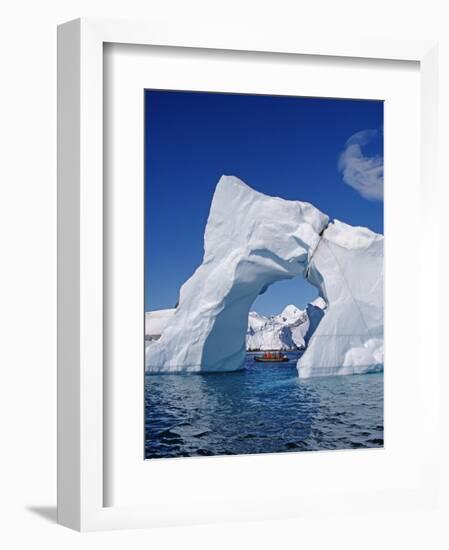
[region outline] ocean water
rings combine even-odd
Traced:
[[[296,370],[297,353],[289,353],[289,362],[274,364],[254,363],[253,354],[247,353],[245,369],[239,372],[196,375],[145,375],[145,458],[154,458],[246,454],[364,448],[383,447],[383,373],[348,376],[299,379]]]

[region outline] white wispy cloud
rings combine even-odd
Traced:
[[[342,174],[344,182],[352,187],[356,190],[365,198],[371,200],[383,200],[383,177],[384,169],[382,156],[365,156],[362,151],[362,147],[366,145],[378,136],[379,130],[363,130],[351,136],[346,143],[346,146],[339,159],[338,167]]]

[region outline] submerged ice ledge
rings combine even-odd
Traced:
[[[361,227],[353,227],[338,221],[330,223],[328,217],[311,204],[268,196],[254,190],[234,176],[222,176],[216,187],[205,231],[203,262],[181,289],[178,307],[163,330],[160,339],[146,346],[146,372],[221,372],[238,370],[243,367],[246,352],[245,339],[247,331],[249,310],[256,297],[276,281],[302,276],[317,288],[327,307],[325,317],[316,322],[315,331],[297,365],[299,377],[339,375],[378,371],[383,369],[383,236]]]

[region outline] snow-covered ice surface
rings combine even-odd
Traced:
[[[336,221],[330,224],[327,216],[308,203],[267,196],[252,189],[236,177],[222,176],[215,191],[205,232],[203,262],[181,289],[178,307],[163,331],[160,339],[146,346],[146,372],[208,372],[231,371],[243,368],[245,357],[245,342],[249,310],[255,298],[276,281],[302,275],[319,290],[320,298],[307,307],[307,331],[299,324],[291,334],[293,341],[308,343],[307,349],[298,362],[299,377],[362,373],[383,370],[383,237],[365,228],[355,227]],[[282,314],[288,323],[296,313],[288,308]],[[264,319],[254,319],[254,326],[261,323]]]
[[[175,312],[175,309],[164,309],[160,310],[152,311],[145,312],[145,337],[150,340],[159,338],[165,328],[170,322]]]
[[[383,371],[383,236],[361,227],[353,227],[336,220],[324,230],[321,240],[310,261],[306,278],[318,288],[328,307],[309,342],[306,351],[298,362],[298,371],[300,377],[352,374]]]

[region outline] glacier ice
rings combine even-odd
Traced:
[[[354,227],[336,220],[324,230],[319,244],[310,260],[306,276],[307,280],[320,289],[320,294],[327,304],[326,310],[309,341],[305,352],[298,362],[298,372],[300,377],[321,376],[343,374],[354,374],[379,371],[383,369],[383,236],[362,227]]]
[[[181,288],[179,303],[158,340],[146,346],[145,364],[147,372],[208,372],[231,371],[242,368],[245,357],[245,342],[249,310],[256,297],[276,281],[302,276],[318,288],[320,297],[307,307],[307,330],[299,324],[294,339],[307,345],[307,349],[298,362],[297,368],[300,377],[370,372],[383,369],[383,237],[365,228],[353,227],[336,220],[330,224],[328,217],[311,204],[267,196],[252,189],[236,177],[222,176],[215,190],[205,232],[203,262]],[[284,310],[286,319],[295,312]]]

